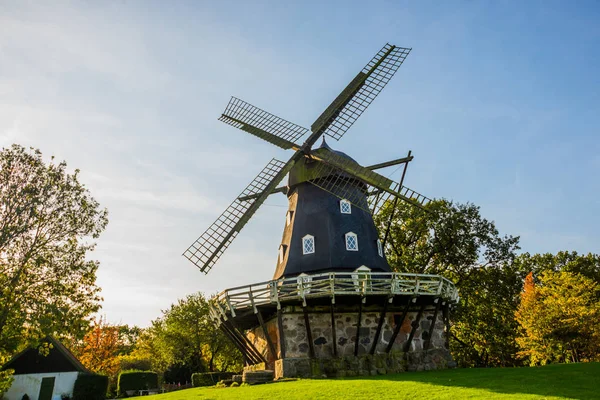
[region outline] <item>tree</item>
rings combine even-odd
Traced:
[[[2,399],[3,394],[11,387],[13,380],[13,375],[14,370],[0,370],[0,399]],[[7,357],[0,354],[0,365],[4,365],[8,361]]]
[[[458,362],[464,366],[515,365],[517,349],[514,340],[516,329],[514,315],[524,274],[512,265],[520,242],[518,237],[500,236],[494,224],[481,216],[479,208],[472,204],[456,204],[446,200],[436,200],[428,204],[426,212],[402,202],[395,204],[388,202],[375,217],[375,221],[386,240],[385,247],[388,261],[395,271],[402,272],[440,274],[455,282],[459,290],[461,302],[453,317],[451,349]]]
[[[96,261],[86,260],[86,255],[95,248],[95,241],[107,225],[107,211],[102,209],[79,180],[79,170],[69,175],[65,161],[56,164],[53,159],[47,164],[43,162],[41,151],[15,145],[0,152],[0,352],[13,352],[27,338],[68,332],[81,338],[89,326],[88,317],[99,309],[99,289],[95,284],[98,265]]]
[[[600,284],[600,255],[589,253],[586,255],[581,255],[574,251],[561,251],[556,254],[547,253],[530,255],[529,253],[524,253],[518,256],[515,261],[521,270],[532,271],[534,276],[539,276],[542,272],[547,271],[557,272],[562,271],[580,274]]]
[[[522,328],[522,333],[516,340],[522,350],[519,354],[528,359],[531,365],[545,364],[555,362],[575,362],[600,360],[600,285],[584,275],[564,271],[556,272],[547,269],[539,276],[539,283],[535,284],[532,272],[527,276],[520,304],[515,316]]]
[[[392,202],[388,202],[374,218],[380,232],[386,232],[388,223],[391,220],[386,246],[387,261],[400,272],[442,274],[452,279],[459,285],[470,276],[476,268],[488,266],[500,267],[510,263],[514,260],[518,246],[519,238],[511,236],[500,236],[494,224],[481,216],[479,208],[472,204],[457,204],[443,199],[430,202],[427,206],[427,213],[404,202],[398,202],[394,207]]]
[[[120,327],[109,324],[101,318],[94,321],[92,328],[84,337],[80,345],[74,351],[83,365],[90,370],[95,373],[106,375],[110,377],[115,377],[119,371],[120,367],[119,355],[124,346],[124,342],[120,335]]]
[[[139,360],[150,359],[154,370],[164,372],[166,381],[189,381],[193,372],[238,370],[241,366],[241,356],[238,351],[229,341],[215,326],[208,316],[208,303],[201,293],[197,293],[180,300],[168,309],[163,311],[163,316],[152,322],[152,326],[143,332],[131,356]]]

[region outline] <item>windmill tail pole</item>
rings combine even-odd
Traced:
[[[388,222],[382,245],[384,247],[385,247],[389,234],[391,228],[391,224],[393,220],[395,213],[396,208],[398,199],[396,196],[394,199],[392,210]],[[401,190],[406,173],[407,172],[408,162],[406,162],[404,166],[402,175],[399,184],[399,190]],[[408,155],[406,158],[412,160],[413,157],[411,155],[412,151],[409,150]]]

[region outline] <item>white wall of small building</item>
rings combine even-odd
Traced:
[[[29,374],[13,375],[14,380],[9,390],[4,395],[4,400],[21,400],[23,395],[27,394],[31,400],[38,400],[42,379],[48,377],[55,377],[52,400],[60,400],[62,394],[66,394],[72,397],[73,390],[75,382],[78,376],[79,372],[63,372],[61,373],[45,373]]]

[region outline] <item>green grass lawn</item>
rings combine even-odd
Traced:
[[[303,380],[259,385],[247,387],[221,388],[196,388],[158,395],[143,397],[150,400],[241,399],[282,399],[286,400],[301,399],[448,399],[456,400],[467,399],[600,399],[600,363],[588,363],[586,364],[553,365],[542,367],[522,368],[462,369],[409,373],[361,378]]]

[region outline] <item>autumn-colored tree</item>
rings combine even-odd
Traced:
[[[566,271],[556,272],[549,270],[540,274],[538,284],[534,282],[533,274],[529,274],[525,282],[520,305],[514,316],[522,328],[522,334],[516,339],[521,349],[519,355],[529,360],[530,365],[542,365],[554,362],[574,362],[600,360],[600,287],[597,282],[583,275]]]
[[[120,366],[119,353],[124,345],[119,333],[119,327],[109,324],[101,318],[94,321],[92,329],[85,335],[80,345],[75,351],[79,359],[85,367],[96,373],[107,375],[110,377],[114,376],[118,373]]]

